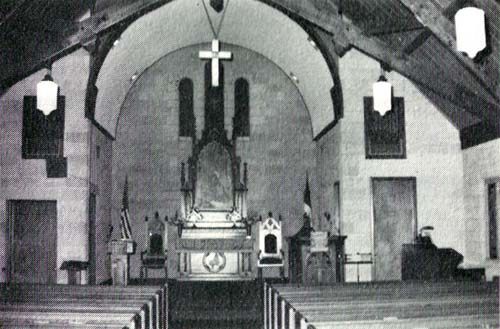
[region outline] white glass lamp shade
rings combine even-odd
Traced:
[[[58,85],[54,82],[51,76],[48,73],[43,80],[37,84],[37,108],[42,111],[45,115],[49,115],[53,111],[57,109],[58,89]]]
[[[486,47],[485,13],[482,9],[471,7],[467,7],[459,10],[455,15],[455,26],[456,32],[457,50],[466,53],[470,58],[474,58],[478,53]]]
[[[373,84],[373,104],[374,110],[378,112],[383,116],[387,112],[392,109],[392,85],[388,82],[386,80],[382,75],[379,80]]]

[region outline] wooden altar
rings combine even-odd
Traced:
[[[245,163],[242,168],[240,158],[236,156],[236,140],[228,140],[226,131],[214,126],[204,130],[202,138],[198,141],[193,135],[193,155],[181,167],[181,188],[182,200],[180,212],[171,224],[176,224],[175,258],[176,272],[168,277],[180,280],[243,280],[254,279],[256,275],[254,246],[255,242],[251,221],[247,217],[247,167]]]

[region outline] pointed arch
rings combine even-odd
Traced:
[[[193,95],[194,92],[192,80],[188,78],[184,78],[180,80],[178,88],[179,100],[179,137],[191,137],[195,135],[195,123]]]
[[[235,81],[234,94],[234,103],[235,115],[233,119],[233,133],[235,137],[250,137],[250,113],[249,90],[249,85],[248,81],[244,78],[239,78]]]

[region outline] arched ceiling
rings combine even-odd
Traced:
[[[228,4],[220,32],[221,48],[224,49],[224,43],[229,43],[250,49],[268,58],[291,76],[296,76],[296,83],[310,113],[313,135],[317,135],[335,119],[330,90],[334,84],[328,65],[321,53],[309,40],[309,35],[296,23],[281,12],[255,0],[231,0]],[[112,48],[106,58],[100,71],[96,84],[99,91],[96,101],[95,120],[110,133],[114,135],[120,108],[133,82],[131,76],[138,75],[168,53],[191,45],[208,43],[214,38],[201,0],[175,0],[139,18],[122,33],[119,43]],[[222,16],[207,5],[210,14],[216,27]],[[200,60],[199,64],[204,66],[204,61]]]

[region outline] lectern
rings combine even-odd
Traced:
[[[68,275],[68,284],[71,285],[79,285],[83,283],[82,277],[82,273],[88,269],[89,263],[84,261],[81,261],[72,260],[68,261],[64,261],[59,269],[67,271]]]
[[[344,264],[345,258],[344,245],[346,236],[333,235],[327,236],[327,250],[318,252],[311,251],[311,234],[314,234],[314,230],[310,224],[310,220],[306,218],[304,224],[301,230],[295,235],[288,238],[290,270],[290,282],[310,285],[325,284],[344,281]]]
[[[129,275],[129,256],[135,252],[135,242],[132,240],[111,240],[109,247],[109,253],[111,253],[111,267],[112,279],[113,285],[125,286],[128,285]]]

